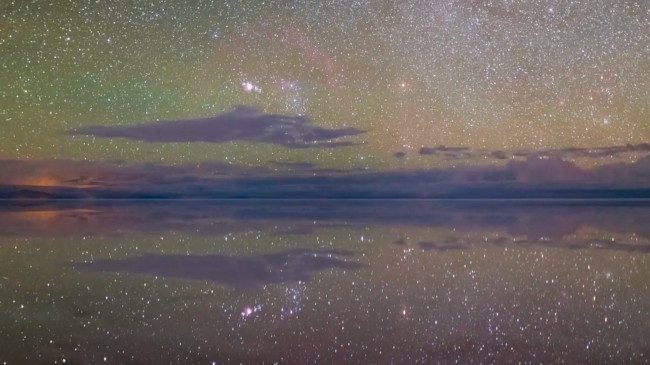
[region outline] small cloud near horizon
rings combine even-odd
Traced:
[[[632,144],[590,148],[582,148],[574,147],[531,151],[527,150],[503,151],[505,150],[473,150],[467,147],[450,147],[442,145],[434,147],[430,147],[424,146],[419,149],[418,154],[424,156],[436,156],[456,160],[466,158],[490,158],[498,160],[502,160],[514,158],[528,158],[532,157],[541,158],[547,158],[558,157],[563,159],[568,158],[590,158],[594,159],[610,157],[621,157],[621,155],[628,153],[650,153],[650,143],[641,143],[639,144]]]

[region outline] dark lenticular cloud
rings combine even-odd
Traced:
[[[238,140],[245,141],[277,144],[292,148],[329,147],[339,147],[352,145],[352,142],[342,141],[331,141],[338,138],[359,134],[363,132],[354,128],[329,129],[313,126],[308,118],[301,116],[291,116],[268,114],[263,114],[251,107],[245,106],[239,106],[233,112],[210,118],[188,120],[166,121],[128,126],[91,126],[69,131],[72,135],[92,135],[98,137],[115,137],[154,142],[206,142],[219,143]]]

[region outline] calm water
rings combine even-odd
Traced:
[[[134,201],[83,203],[72,201],[54,205],[0,205],[0,359],[10,363],[129,363],[317,362],[404,363],[578,362],[641,363],[650,358],[650,203],[645,202],[425,201],[199,201],[154,202]]]

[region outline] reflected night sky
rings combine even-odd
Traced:
[[[585,245],[598,245],[616,247],[616,237],[629,243],[629,249],[645,250],[644,243],[650,239],[650,229],[646,223],[650,217],[650,209],[646,200],[609,201],[581,200],[260,200],[166,201],[108,200],[93,202],[71,200],[67,202],[47,202],[25,206],[10,204],[0,206],[0,235],[10,237],[41,237],[77,238],[84,236],[126,236],[138,233],[154,234],[167,232],[192,233],[203,236],[212,236],[249,231],[257,231],[280,235],[286,234],[305,235],[313,234],[317,229],[334,228],[346,228],[359,229],[366,226],[409,227],[420,229],[435,229],[458,228],[463,232],[495,231],[511,237],[523,245],[533,243],[549,245],[575,238],[569,247],[580,247],[580,237]],[[584,239],[584,232],[592,232],[591,241]],[[456,243],[460,243],[461,234],[454,234]],[[498,240],[484,242],[498,244],[504,241]]]
[[[0,248],[6,260],[0,271],[3,315],[0,340],[11,345],[2,357],[8,360],[94,362],[194,362],[257,362],[267,360],[284,362],[464,362],[553,361],[638,362],[646,359],[650,293],[646,278],[650,273],[650,239],[645,223],[650,212],[646,204],[535,202],[350,201],[346,202],[233,202],[113,203],[91,207],[5,207]]]

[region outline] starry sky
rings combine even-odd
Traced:
[[[47,159],[97,160],[177,165],[211,161],[250,166],[266,166],[273,163],[309,163],[323,168],[362,169],[423,168],[454,164],[492,163],[499,160],[473,155],[460,162],[421,153],[422,148],[461,147],[481,151],[540,151],[634,145],[650,141],[650,3],[641,0],[413,1],[204,1],[116,2],[94,1],[5,1],[0,7],[0,158],[12,160]],[[206,139],[165,140],[125,135],[124,129],[162,121],[181,122],[230,117],[243,110],[280,118],[281,124],[261,127],[265,133],[274,127],[290,139],[264,136],[248,131],[245,138]],[[644,155],[634,152],[615,156],[615,160],[632,162]],[[156,125],[141,129],[155,135]]]
[[[7,257],[0,274],[0,349],[0,361],[65,362],[263,362],[430,362],[442,359],[470,362],[542,361],[641,362],[648,355],[650,246],[648,200],[650,184],[650,2],[646,0],[328,0],[321,1],[197,0],[179,1],[5,0],[0,4],[0,256]],[[469,197],[602,197],[593,192],[614,191],[605,197],[647,198],[639,201],[446,203],[434,200],[269,200],[179,201],[171,198],[247,197],[296,198]],[[170,198],[164,202],[117,198]]]

